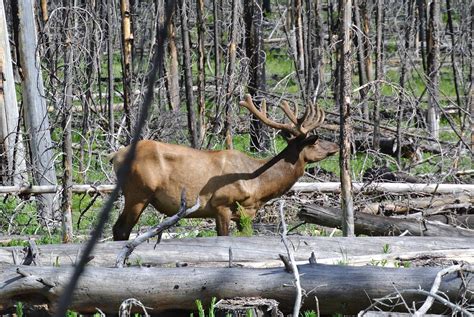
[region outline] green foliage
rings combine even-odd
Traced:
[[[23,311],[24,307],[22,302],[17,302],[16,305],[15,309],[16,313],[16,316],[19,317],[23,317]]]
[[[236,236],[240,236],[249,237],[253,235],[253,226],[252,217],[248,216],[246,212],[244,207],[242,206],[237,202],[236,201],[237,207],[237,212],[240,216],[239,223],[241,230]]]
[[[197,308],[199,317],[206,317],[206,314],[203,306],[201,301],[198,299],[195,300],[195,301]],[[213,317],[215,316],[214,309],[215,311],[216,298],[214,297],[212,297],[207,317]],[[191,316],[195,315],[193,314],[189,315]]]
[[[383,253],[386,254],[390,253],[391,252],[390,245],[388,244],[384,244],[383,249]]]
[[[318,316],[316,312],[313,310],[309,310],[311,311],[304,311],[303,314],[304,317],[316,317]]]

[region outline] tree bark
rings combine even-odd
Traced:
[[[72,241],[73,236],[72,217],[72,186],[73,182],[72,177],[72,135],[71,131],[72,111],[72,103],[73,67],[73,53],[71,45],[64,45],[64,52],[65,63],[64,68],[64,91],[62,111],[62,121],[63,137],[62,148],[63,152],[62,163],[63,168],[62,185],[62,238],[64,243],[68,243]],[[64,24],[63,25],[63,39],[64,43],[71,43],[71,22],[75,25],[75,21],[70,21],[70,16],[74,16],[66,9],[63,13]],[[68,0],[63,0],[63,7],[68,8]]]
[[[339,48],[340,52],[339,56],[341,57],[339,68],[340,72],[339,95],[340,123],[340,155],[339,159],[341,187],[341,203],[343,215],[342,222],[343,234],[346,236],[354,236],[354,208],[353,206],[350,159],[352,133],[351,110],[351,77],[352,73],[351,56],[351,41],[350,34],[352,18],[352,0],[342,0],[343,7],[341,17],[341,29],[340,34],[342,41]]]
[[[23,138],[20,132],[20,117],[17,102],[13,72],[12,61],[5,10],[3,0],[0,3],[0,71],[3,75],[0,79],[0,112],[1,122],[0,141],[4,146],[1,156],[7,158],[3,168],[7,177],[5,178],[3,184],[21,185],[27,181],[25,158],[25,151],[23,143]]]
[[[206,84],[205,77],[205,24],[203,15],[204,13],[204,0],[196,0],[197,25],[198,41],[198,61],[197,66],[198,70],[197,85],[198,89],[197,106],[198,110],[197,121],[197,125],[198,143],[200,148],[205,136],[205,88]]]
[[[115,129],[114,106],[114,78],[113,65],[114,43],[114,33],[112,25],[116,21],[113,21],[114,4],[114,0],[107,0],[105,6],[106,4],[106,19],[107,21],[106,26],[107,48],[107,67],[108,83],[107,88],[108,94],[107,98],[108,118],[108,125],[109,139],[112,145],[113,144]]]
[[[179,65],[177,49],[176,42],[176,30],[174,20],[173,18],[168,26],[168,35],[169,33],[168,42],[169,68],[167,75],[167,84],[168,92],[169,106],[170,110],[174,111],[178,111],[180,107],[180,102],[179,69]]]
[[[121,22],[122,31],[121,35],[122,45],[122,70],[123,92],[123,99],[125,115],[126,133],[126,137],[129,143],[131,137],[132,129],[131,109],[132,105],[132,62],[133,42],[133,38],[131,22],[131,8],[129,0],[120,0]]]
[[[439,72],[440,64],[440,18],[440,0],[432,0],[429,5],[429,26],[427,32],[427,76],[429,80],[427,84],[428,92],[428,99],[427,122],[430,135],[435,139],[439,138],[439,90],[439,81],[440,76]]]
[[[374,104],[373,115],[374,126],[373,133],[373,147],[376,152],[379,148],[380,137],[380,117],[381,93],[381,88],[382,84],[381,81],[383,78],[383,37],[383,18],[384,0],[378,0],[376,6],[377,6],[376,25],[376,72],[375,76],[377,81],[375,89],[376,89],[375,94],[376,99]]]
[[[204,306],[209,306],[212,297],[222,298],[249,297],[256,296],[275,299],[284,313],[291,312],[295,295],[293,287],[284,287],[291,284],[294,275],[281,269],[207,268],[134,268],[114,269],[88,267],[82,276],[74,293],[69,309],[82,313],[94,313],[99,309],[106,313],[115,313],[124,299],[138,296],[145,307],[152,308],[154,313],[170,309],[182,309],[195,310],[195,300],[199,298]],[[331,313],[356,314],[371,304],[371,299],[394,293],[398,290],[413,289],[429,290],[439,270],[433,267],[396,269],[372,266],[354,267],[339,265],[328,265],[308,264],[299,266],[302,287],[307,294],[311,292],[318,298],[321,313]],[[46,304],[49,310],[54,310],[54,305],[71,273],[71,268],[47,267],[2,266],[0,272],[0,307],[2,311],[13,306],[20,299],[24,303]],[[464,279],[453,273],[448,275],[442,280],[439,291],[446,295],[451,302],[457,302],[464,295],[469,303],[473,294],[460,292],[460,289],[472,289],[474,282],[467,271]],[[314,309],[317,304],[313,296],[308,296],[303,304],[302,309]],[[420,301],[423,297],[404,293],[404,300],[410,303]],[[443,306],[436,306],[433,311],[443,310]]]
[[[433,222],[423,220],[394,218],[363,213],[357,213],[355,217],[355,233],[369,235],[399,235],[407,231],[410,235],[421,236],[446,236],[455,237],[474,238],[474,230],[460,228],[449,225]],[[341,212],[335,208],[327,207],[322,207],[314,205],[309,205],[302,208],[299,213],[300,218],[308,222],[330,227],[341,227],[340,223],[342,222]]]
[[[54,168],[53,151],[53,146],[51,141],[50,128],[44,95],[44,88],[40,70],[37,65],[40,65],[38,53],[36,49],[37,45],[36,31],[33,4],[32,0],[18,1],[18,15],[19,21],[18,32],[19,61],[23,71],[22,91],[24,106],[25,124],[27,132],[30,138],[30,148],[32,163],[34,167],[33,175],[36,183],[40,185],[56,185],[57,181]],[[54,195],[48,194],[38,196],[38,210],[40,221],[43,225],[48,225],[52,221],[57,220],[58,203],[54,199]]]
[[[180,239],[163,239],[155,248],[155,243],[144,243],[137,246],[127,263],[133,266],[151,266],[168,267],[177,263],[186,264],[190,266],[207,267],[211,266],[224,267],[229,267],[229,250],[232,250],[232,263],[246,267],[281,267],[284,263],[279,259],[279,254],[286,254],[286,249],[279,237],[261,236],[254,237],[215,237]],[[288,236],[290,243],[299,247],[294,250],[296,262],[307,261],[311,252],[316,250],[316,256],[318,263],[334,264],[345,255],[350,263],[367,264],[371,258],[380,258],[386,254],[383,249],[383,245],[389,245],[392,258],[409,254],[453,253],[460,252],[474,257],[473,241],[469,238],[443,237],[416,237],[412,236],[392,237],[332,237]],[[38,245],[37,257],[43,266],[54,266],[58,264],[62,267],[74,265],[84,246],[80,244],[53,244],[49,245]],[[110,242],[98,243],[95,247],[87,266],[114,267],[118,254],[130,241],[116,241]],[[24,258],[28,256],[28,250],[22,246],[0,248],[0,264],[20,264]],[[361,261],[359,257],[365,257],[367,262]]]
[[[469,72],[470,83],[468,99],[470,104],[469,108],[470,116],[471,140],[471,158],[474,158],[474,58],[470,58],[470,68]],[[474,36],[474,3],[471,1],[470,11],[471,21],[470,28],[471,40]],[[474,56],[474,45],[471,45],[470,52],[470,57]]]
[[[365,49],[365,43],[368,39],[363,31],[364,30],[360,10],[361,5],[358,0],[354,0],[354,14],[355,24],[357,28],[357,66],[359,78],[359,84],[362,88],[367,82],[366,64]],[[359,89],[360,95],[360,99],[362,103],[362,115],[365,120],[369,120],[369,110],[367,100],[368,87]]]
[[[199,147],[199,141],[198,132],[196,126],[196,117],[194,107],[192,70],[191,49],[190,44],[188,24],[187,4],[186,0],[179,0],[178,3],[181,25],[183,52],[183,68],[185,81],[186,103],[187,108],[188,128],[189,136],[191,145],[194,149]]]
[[[244,6],[245,34],[245,41],[246,57],[250,60],[249,67],[250,75],[248,87],[248,91],[255,101],[256,106],[260,111],[260,106],[263,98],[262,93],[266,91],[265,55],[263,44],[263,27],[262,0],[246,0]],[[263,153],[268,151],[270,142],[266,129],[262,122],[252,115],[250,126],[250,151]]]
[[[224,82],[226,86],[226,94],[224,110],[225,114],[224,125],[225,141],[226,149],[233,149],[232,123],[231,104],[233,100],[233,95],[235,87],[235,69],[237,45],[237,40],[239,8],[239,1],[235,0],[232,0],[231,27],[231,31],[229,37],[228,51],[227,55],[226,76]]]

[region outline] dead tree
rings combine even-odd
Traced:
[[[256,101],[257,108],[260,109],[260,104],[262,100],[262,92],[265,92],[266,88],[265,59],[265,54],[263,46],[263,24],[262,0],[246,0],[244,4],[245,36],[245,41],[246,55],[249,60],[249,68],[250,76],[248,86],[248,91]],[[265,128],[261,121],[253,115],[251,120],[250,135],[251,139],[250,144],[250,150],[258,152],[266,152],[269,148],[269,138]]]
[[[20,132],[20,119],[16,95],[12,64],[12,59],[10,51],[10,46],[4,5],[0,1],[0,71],[3,75],[0,79],[0,143],[3,148],[0,151],[0,156],[5,157],[6,160],[1,168],[4,172],[4,177],[3,184],[22,185],[26,180],[26,175],[25,152],[23,144],[23,138]]]
[[[351,77],[352,73],[351,58],[351,39],[350,34],[352,18],[352,0],[344,0],[342,3],[342,11],[340,24],[341,28],[340,33],[342,40],[339,47],[340,52],[339,55],[341,59],[339,69],[339,93],[340,127],[340,156],[339,161],[340,165],[341,193],[341,202],[343,214],[343,232],[345,236],[354,236],[354,211],[352,193],[352,188],[350,172],[351,171],[350,164],[351,142],[352,136],[351,109]]]
[[[429,23],[427,31],[427,76],[429,80],[427,84],[428,92],[428,99],[427,122],[428,127],[431,137],[438,139],[439,135],[439,90],[440,70],[439,72],[440,64],[440,18],[440,0],[434,0],[430,2],[428,10],[429,12]]]
[[[132,129],[131,108],[133,103],[132,98],[132,75],[133,71],[132,66],[133,44],[133,38],[131,20],[131,11],[130,0],[120,0],[121,24],[122,30],[121,34],[122,50],[122,71],[123,93],[123,99],[125,115],[126,134],[126,138],[129,142]]]
[[[184,0],[179,0],[178,3],[179,13],[181,24],[181,36],[183,48],[183,63],[182,63],[184,75],[185,86],[186,102],[188,125],[188,129],[191,146],[194,148],[199,148],[199,138],[196,123],[196,117],[194,107],[193,83],[192,70],[191,49],[190,44],[188,22],[188,3]]]
[[[36,183],[40,185],[56,185],[57,183],[54,167],[53,154],[53,146],[51,140],[50,129],[43,84],[41,73],[39,67],[39,57],[36,47],[37,43],[35,21],[33,9],[33,2],[29,0],[16,2],[15,14],[18,18],[15,25],[18,31],[18,37],[17,41],[19,50],[19,61],[23,70],[22,92],[24,103],[24,113],[26,130],[29,136],[29,142],[32,164],[34,167],[33,175]],[[41,224],[47,224],[57,218],[55,213],[58,209],[58,205],[54,195],[50,194],[47,194],[38,196],[38,211]]]

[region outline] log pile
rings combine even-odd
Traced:
[[[185,315],[196,309],[195,300],[200,299],[206,308],[212,299],[255,298],[271,299],[278,302],[278,309],[286,314],[291,311],[295,296],[293,273],[287,272],[278,255],[287,253],[279,237],[211,237],[188,239],[164,240],[154,248],[154,243],[143,243],[138,246],[128,260],[128,267],[114,268],[118,253],[127,242],[106,242],[97,245],[74,294],[70,309],[83,313],[94,313],[99,309],[105,313],[116,313],[121,303],[131,297],[136,298],[153,314],[165,311],[173,311],[175,316],[179,316],[177,310],[186,310]],[[435,258],[446,264],[463,263],[462,273],[453,273],[441,280],[439,288],[453,303],[464,300],[473,301],[472,292],[460,293],[459,289],[474,289],[473,279],[467,276],[472,268],[467,263],[474,263],[474,238],[380,237],[342,238],[289,236],[289,240],[294,247],[294,255],[301,278],[301,285],[305,295],[302,308],[316,310],[316,299],[321,314],[338,312],[346,314],[355,314],[371,305],[371,300],[391,294],[396,290],[420,289],[428,292],[440,269],[436,267],[416,267],[418,259]],[[0,248],[0,313],[11,312],[18,301],[53,314],[58,297],[68,280],[83,246],[79,244],[39,245],[30,244],[30,248],[12,247]],[[427,297],[415,292],[402,295],[405,301],[422,303]],[[409,262],[410,268],[389,268]],[[309,264],[311,253],[315,254],[316,264]],[[442,307],[434,305],[432,311],[437,312]],[[391,308],[404,310],[403,305]]]

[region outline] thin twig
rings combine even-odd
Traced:
[[[462,270],[462,265],[453,265],[438,272],[436,276],[430,291],[429,293],[431,294],[435,294],[437,293],[441,283],[443,277],[449,274]],[[414,312],[413,316],[416,317],[420,317],[426,314],[433,304],[436,297],[429,295],[423,305],[418,310]]]
[[[166,219],[162,222],[156,226],[144,233],[139,235],[133,240],[125,245],[119,253],[116,260],[115,267],[122,268],[125,262],[137,246],[151,238],[161,234],[165,230],[169,228],[175,224],[181,219],[186,217],[200,208],[200,203],[198,197],[196,203],[193,207],[186,209],[186,199],[185,190],[183,189],[181,196],[181,204],[178,212],[174,215]]]
[[[284,210],[283,212],[284,204],[284,200],[280,200],[280,207],[281,229],[282,230],[281,234],[282,241],[286,249],[288,256],[290,260],[291,269],[293,273],[295,279],[294,283],[296,288],[296,297],[293,310],[293,316],[299,316],[301,306],[302,298],[302,290],[300,281],[300,277],[297,265],[295,260],[294,253],[288,242],[287,237],[287,228],[286,223],[284,219]]]

